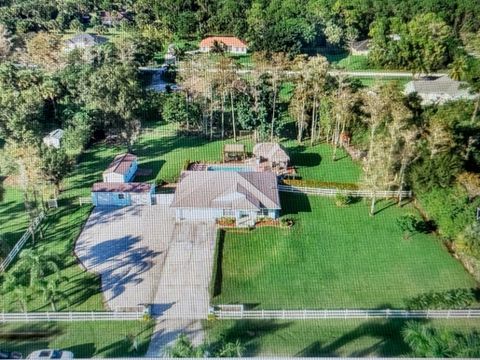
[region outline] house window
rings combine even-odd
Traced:
[[[125,194],[118,194],[118,199],[125,199]]]
[[[256,215],[261,216],[268,216],[269,214],[269,213],[268,209],[262,209],[256,213],[258,214]]]
[[[231,209],[224,209],[223,212],[223,216],[230,217],[236,216],[235,215],[235,211]]]

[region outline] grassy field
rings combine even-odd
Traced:
[[[295,141],[290,141],[285,143],[291,158],[291,162],[295,165],[300,176],[307,179],[312,179],[324,181],[351,183],[355,183],[360,181],[361,173],[361,169],[360,165],[352,160],[350,156],[342,149],[337,149],[337,160],[333,162],[333,148],[329,144],[323,143],[312,147],[300,146]]]
[[[292,229],[274,228],[259,228],[246,233],[227,232],[223,246],[223,260],[221,266],[221,285],[213,301],[217,304],[237,303],[248,304],[256,308],[272,309],[333,308],[403,308],[405,300],[424,292],[475,287],[475,283],[459,262],[452,258],[436,237],[425,234],[416,234],[409,240],[404,240],[401,232],[396,225],[396,219],[401,215],[415,211],[409,206],[398,208],[391,202],[381,201],[377,207],[377,214],[373,217],[368,216],[368,204],[360,201],[347,207],[336,207],[332,199],[294,194],[282,194],[283,214],[288,214],[297,220]]]
[[[0,348],[11,351],[19,351],[26,357],[32,351],[48,348],[68,350],[73,352],[76,358],[109,357],[143,356],[147,350],[153,327],[151,323],[136,321],[120,321],[110,322],[104,321],[92,322],[71,322],[15,323],[3,324],[0,330]],[[132,347],[132,342],[128,339],[137,337],[139,347],[137,352]]]
[[[270,321],[266,320],[254,321],[223,321],[212,321],[208,323],[208,338],[212,342],[223,336],[232,341],[239,339],[246,347],[245,356],[252,356],[341,357],[400,357],[409,355],[409,349],[403,340],[401,331],[405,324],[405,320],[318,320],[296,321]],[[480,329],[478,321],[472,320],[434,320],[427,323],[437,328],[453,330],[457,332],[468,332]]]
[[[0,240],[5,242],[6,244],[5,250],[10,249],[23,234],[28,226],[28,219],[24,209],[23,198],[21,191],[13,187],[5,186],[4,200],[0,205]]]

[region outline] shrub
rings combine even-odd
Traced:
[[[406,305],[408,309],[412,310],[435,309],[464,309],[469,307],[475,302],[475,295],[471,289],[454,289],[442,292],[431,292],[422,294],[406,301]]]
[[[167,183],[164,179],[160,178],[156,178],[155,181],[155,185],[157,186],[161,186]]]
[[[190,160],[185,160],[184,164],[182,169],[185,171],[189,169],[189,168],[192,163],[192,161]]]
[[[409,238],[418,230],[418,226],[419,222],[417,218],[413,215],[409,214],[401,216],[396,220],[397,227],[398,226],[403,233],[403,237],[406,241]]]
[[[454,243],[459,250],[464,252],[477,258],[480,258],[480,222],[476,222],[466,227],[464,231],[458,236]]]
[[[352,198],[351,196],[338,193],[337,193],[335,197],[335,202],[336,206],[341,207],[347,206],[352,203]]]
[[[290,227],[294,225],[294,219],[288,216],[284,216],[279,219],[280,225],[284,227]]]

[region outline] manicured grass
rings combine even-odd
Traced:
[[[396,78],[398,77],[382,77],[378,78],[370,77],[357,77],[354,79],[356,79],[362,83],[365,87],[371,87],[375,85],[376,84],[384,84],[393,82],[397,84],[401,88],[403,88],[408,82],[412,80],[412,78],[408,77]]]
[[[60,268],[60,275],[65,278],[61,285],[62,293],[68,298],[57,303],[59,310],[72,310],[76,311],[97,310],[104,310],[103,297],[100,291],[100,280],[93,274],[86,272],[78,264],[73,254],[74,243],[82,227],[90,212],[90,206],[81,207],[77,206],[63,207],[49,214],[43,226],[44,230],[44,240],[37,238],[37,244],[34,248],[40,253],[58,255],[62,261],[58,264]],[[31,296],[28,302],[28,311],[51,311],[50,305],[44,302],[42,296],[37,293]],[[2,296],[1,311],[22,311],[21,307],[10,292],[8,294]],[[32,243],[28,242],[24,249],[33,248]],[[7,271],[11,271],[15,264],[14,262]]]
[[[18,241],[25,231],[28,225],[28,217],[25,211],[23,200],[23,195],[21,191],[13,187],[5,186],[4,200],[0,204],[0,241],[5,241],[7,245],[5,250],[7,250],[14,246],[17,241]],[[0,254],[1,257],[6,254]]]
[[[352,71],[372,69],[368,62],[368,57],[363,55],[348,55],[348,56],[334,63],[336,67],[347,70]]]
[[[359,181],[361,176],[361,168],[359,164],[353,161],[343,149],[337,149],[336,161],[333,161],[333,147],[328,144],[324,143],[312,147],[300,146],[295,142],[290,141],[285,143],[290,155],[292,164],[295,165],[300,176],[307,179],[337,182],[355,183]]]
[[[368,204],[360,201],[347,207],[335,207],[333,199],[293,194],[281,194],[283,214],[289,214],[297,221],[292,229],[274,228],[260,228],[244,233],[226,232],[223,252],[221,293],[212,300],[217,304],[237,303],[250,304],[257,308],[276,309],[371,308],[402,308],[406,299],[428,291],[439,291],[457,288],[472,288],[477,285],[457,260],[453,259],[435,236],[424,234],[416,234],[409,240],[404,240],[395,220],[401,215],[415,211],[409,206],[398,208],[391,202],[378,202],[376,216],[368,216]]]
[[[15,323],[2,324],[0,331],[0,348],[5,350],[21,352],[25,357],[32,351],[49,348],[73,351],[75,358],[109,357],[143,356],[147,351],[153,327],[152,323],[139,321],[89,321],[87,322],[69,322]],[[138,351],[134,351],[132,344],[128,339],[136,336],[138,343]]]
[[[226,335],[226,340],[234,341],[238,339],[246,346],[245,356],[285,356],[308,357],[396,357],[407,356],[410,351],[409,347],[404,343],[401,331],[405,324],[405,320],[338,320],[274,321],[265,320],[253,321],[236,321],[216,320],[208,323],[208,339],[213,342]],[[478,321],[474,320],[434,320],[427,323],[437,328],[453,330],[457,332],[469,332],[480,329]]]

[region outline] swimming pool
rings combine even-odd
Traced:
[[[251,172],[255,171],[253,167],[245,166],[229,166],[215,165],[211,165],[207,167],[207,171],[215,171],[234,172]]]

